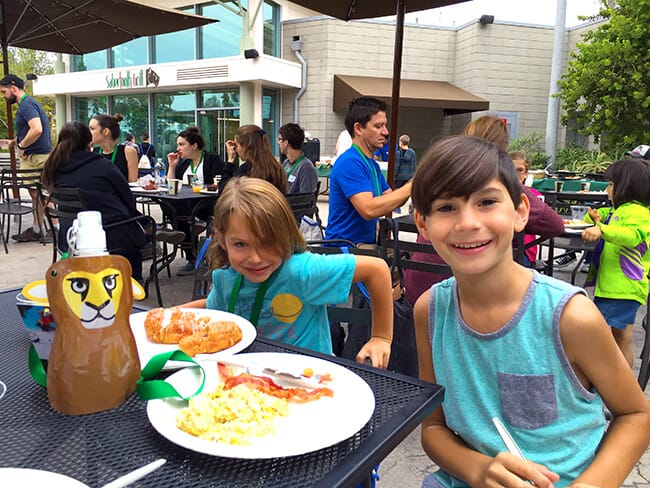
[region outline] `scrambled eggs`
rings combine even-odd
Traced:
[[[249,388],[245,385],[239,385],[226,391],[221,384],[215,391],[190,398],[188,407],[183,408],[179,413],[176,420],[177,427],[184,431],[196,436],[207,440],[240,445],[250,444],[253,437],[261,437],[275,432],[274,420],[277,416],[288,416],[288,400],[277,398]]]

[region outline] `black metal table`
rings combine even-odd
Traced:
[[[607,204],[609,198],[606,192],[590,192],[568,191],[559,192],[553,191],[543,191],[544,199],[545,203],[562,215],[570,215],[570,206],[573,204],[589,204],[594,207],[599,207]]]
[[[197,453],[175,445],[157,433],[147,419],[146,404],[134,395],[121,407],[105,412],[82,416],[65,416],[53,411],[48,402],[46,391],[32,380],[28,371],[27,357],[30,341],[15,305],[16,290],[0,291],[0,370],[0,379],[7,384],[7,393],[0,401],[0,467],[17,467],[39,469],[61,473],[93,486],[100,486],[127,472],[159,458],[166,458],[168,463],[131,486],[164,488],[193,487],[263,488],[280,487],[355,487],[362,482],[368,482],[368,472],[383,459],[432,411],[441,404],[444,394],[443,387],[398,374],[382,371],[341,359],[263,339],[256,340],[245,352],[277,352],[300,353],[322,358],[345,366],[367,381],[375,395],[376,405],[372,418],[364,428],[352,437],[333,446],[303,455],[261,460],[229,459]]]

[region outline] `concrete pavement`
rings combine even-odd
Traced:
[[[419,487],[424,476],[435,470],[435,466],[424,453],[420,445],[418,428],[408,437],[381,463],[379,487],[391,488],[395,487],[412,488]],[[44,274],[51,263],[52,251],[51,244],[44,246],[39,243],[17,243],[9,242],[9,254],[4,254],[4,250],[0,247],[0,290],[21,287],[33,280],[44,278]],[[192,292],[192,277],[186,276],[182,277],[176,276],[176,270],[184,264],[184,260],[180,257],[172,264],[172,279],[163,272],[160,277],[162,291],[165,306],[177,305],[190,300]],[[624,484],[623,488],[650,488],[650,448],[644,455]],[[634,334],[635,350],[638,356],[643,339],[642,328],[637,326]],[[144,305],[153,307],[158,306],[152,289],[149,297],[142,302]],[[323,201],[318,203],[321,210],[321,217],[326,223],[327,202]],[[570,267],[557,273],[558,277],[569,280]],[[641,317],[646,313],[644,306],[638,316],[636,324],[639,325]],[[650,400],[650,386],[646,390],[646,395]],[[145,277],[147,273],[146,267],[150,261],[145,261]],[[638,369],[638,359],[635,366],[635,373]],[[16,228],[15,223],[12,228]]]

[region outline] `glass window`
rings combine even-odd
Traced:
[[[87,71],[108,68],[107,49],[86,54],[73,56],[73,71]]]
[[[239,107],[239,88],[234,89],[203,91],[201,94],[201,107],[205,108],[228,107]]]
[[[265,130],[270,141],[273,154],[279,154],[279,150],[277,142],[277,132],[279,128],[278,122],[279,120],[279,103],[280,99],[279,90],[264,88],[263,90],[262,105],[262,116],[263,120],[262,127]]]
[[[273,2],[265,1],[263,6],[264,32],[264,54],[279,57],[280,55],[280,34],[279,11],[279,6]]]
[[[73,99],[74,107],[74,113],[73,120],[77,120],[87,125],[94,114],[101,114],[108,113],[108,97],[104,96],[99,97],[77,98]]]
[[[154,101],[155,110],[154,119],[154,138],[157,142],[157,149],[163,158],[170,152],[176,152],[176,140],[178,133],[191,125],[195,124],[196,97],[194,92],[178,92],[174,93],[170,93],[154,94]]]
[[[138,139],[141,134],[148,131],[149,124],[148,109],[148,97],[145,93],[144,95],[130,95],[116,96],[112,97],[113,113],[122,115],[123,119],[120,124],[121,132],[121,140],[124,140],[124,136],[127,132],[133,134]]]
[[[168,33],[155,36],[154,41],[154,58],[151,62],[159,63],[195,60],[196,30],[192,28],[176,32]],[[185,12],[196,13],[193,7],[178,9]]]
[[[242,21],[242,17],[236,13],[222,5],[211,4],[202,6],[201,15],[211,18],[219,19],[220,21],[201,27],[201,50],[198,58],[202,59],[239,55],[240,51],[240,41],[243,29]]]
[[[121,67],[147,64],[148,60],[148,37],[141,37],[119,45],[114,47],[111,49],[112,59],[112,67]]]

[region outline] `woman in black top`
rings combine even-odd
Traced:
[[[175,179],[182,179],[184,184],[189,184],[188,176],[192,175],[203,185],[213,184],[213,178],[223,173],[225,166],[223,159],[219,154],[205,151],[205,142],[198,127],[192,125],[178,134],[177,141],[177,151],[167,155],[169,165],[168,172],[168,178]]]
[[[226,142],[228,161],[220,183],[220,190],[224,188],[230,178],[234,176],[248,176],[263,179],[274,185],[281,193],[286,194],[288,190],[287,179],[284,169],[273,155],[270,143],[265,131],[255,124],[248,124],[240,127],[237,131],[234,139]],[[236,156],[246,162],[238,167],[236,161]]]
[[[76,187],[81,189],[89,210],[99,211],[102,215],[102,224],[107,225],[141,215],[136,209],[134,196],[126,180],[117,167],[104,157],[89,150],[91,143],[91,134],[88,128],[80,122],[72,122],[64,125],[59,134],[57,143],[44,166],[42,179],[45,186],[51,190],[55,187]],[[142,283],[142,260],[140,249],[146,242],[146,235],[141,225],[137,222],[116,226],[106,230],[107,246],[110,253],[122,255],[129,260],[132,268],[132,277]],[[73,221],[69,219],[61,219],[58,242],[59,250],[67,250],[66,234]]]
[[[120,122],[124,118],[119,114],[111,115],[105,114],[95,114],[91,120],[88,127],[92,135],[92,144],[99,146],[97,153],[110,160],[120,171],[128,182],[136,182],[138,177],[138,153],[136,147],[119,144],[120,132]]]

